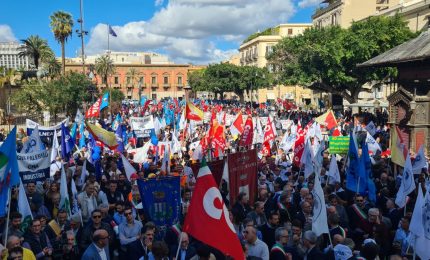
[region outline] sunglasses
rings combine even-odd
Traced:
[[[93,218],[101,218],[101,215],[94,215]]]

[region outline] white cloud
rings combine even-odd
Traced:
[[[219,42],[230,42],[229,47],[233,44],[238,46],[241,41],[250,34],[287,21],[295,13],[295,7],[291,0],[170,0],[167,4],[154,14],[152,18],[147,21],[130,22],[122,26],[112,26],[119,37],[110,37],[110,49],[117,51],[164,51],[174,62],[186,61],[199,63],[218,60],[224,57],[229,57],[234,50],[223,50]],[[90,39],[87,45],[87,53],[91,54],[98,53],[107,49],[107,32],[106,25],[99,24],[91,30]],[[165,2],[156,0],[156,4]]]
[[[155,0],[155,6],[159,6],[163,5],[164,1],[165,0]]]
[[[322,0],[303,0],[299,2],[298,5],[301,8],[305,8],[320,5],[318,4],[322,3]]]
[[[12,31],[11,27],[8,25],[4,25],[0,24],[0,42],[6,42],[13,41],[17,41],[17,40],[15,36]]]

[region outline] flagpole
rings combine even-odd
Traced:
[[[110,35],[109,30],[109,24],[107,24],[107,29],[108,33],[107,37],[108,36],[107,40],[109,41],[107,41],[108,45],[108,56],[110,51],[109,40],[109,33]]]
[[[175,259],[178,259],[179,254],[181,246],[182,240],[182,233],[179,233],[179,237],[180,235],[179,240],[178,249],[177,250]]]
[[[9,188],[8,195],[9,201],[8,205],[8,209],[6,223],[5,227],[6,227],[5,233],[4,244],[5,245],[7,244],[8,234],[8,229],[10,228],[8,228],[10,220],[8,219],[10,219],[11,203],[11,190],[13,189]],[[22,183],[19,184],[22,185]]]

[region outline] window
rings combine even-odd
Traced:
[[[114,84],[119,84],[119,79],[116,75],[114,78]]]
[[[168,76],[164,76],[163,78],[163,82],[165,86],[166,85],[169,84],[169,80]]]
[[[332,16],[332,25],[337,25],[337,16],[335,12]]]
[[[157,98],[157,94],[152,94],[152,100],[156,100]]]
[[[106,84],[106,80],[105,77],[102,77],[102,84]]]
[[[143,84],[144,82],[144,77],[140,77],[139,80],[139,84]]]
[[[294,29],[290,28],[288,30],[288,35],[292,35],[293,34],[293,30]]]
[[[182,76],[178,76],[177,80],[177,84],[181,86],[182,84],[182,79],[183,81]]]
[[[157,77],[156,76],[152,76],[151,79],[151,84],[154,85],[157,83]]]
[[[126,79],[126,83],[129,84],[130,84],[130,77],[127,77]]]

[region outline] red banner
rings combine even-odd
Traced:
[[[245,124],[243,133],[242,134],[240,142],[240,146],[247,146],[252,145],[253,137],[253,127],[252,116],[250,115],[249,114]]]
[[[230,205],[234,205],[236,201],[237,197],[240,192],[244,192],[248,194],[250,206],[251,204],[252,206],[256,198],[257,184],[257,153],[255,149],[244,152],[240,152],[228,155],[229,184]]]
[[[219,160],[215,161],[207,162],[207,164],[212,173],[213,176],[218,187],[220,186],[220,183],[222,178],[224,166],[224,160]],[[194,163],[190,166],[192,169],[195,176],[196,178],[200,167],[200,162],[198,163]]]

